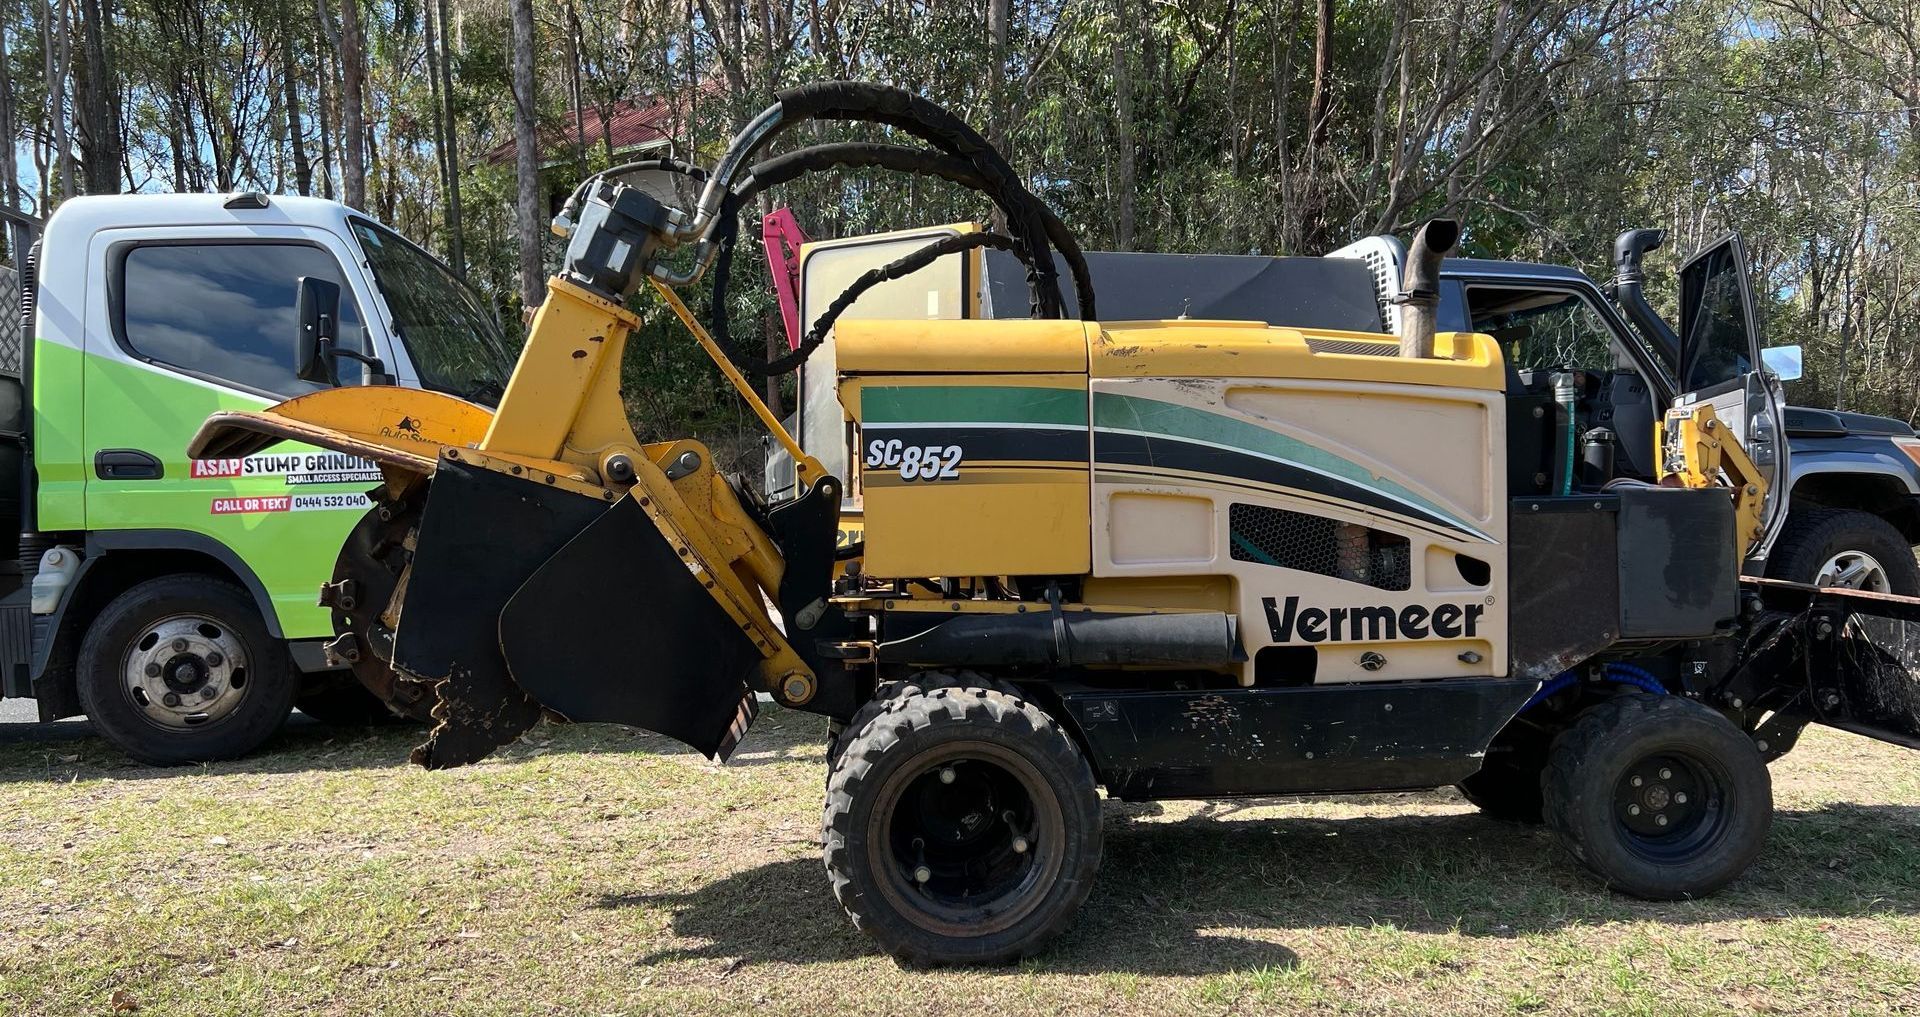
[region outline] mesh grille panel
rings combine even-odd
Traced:
[[[1391,357],[1397,357],[1399,353],[1398,343],[1350,339],[1323,338],[1308,336],[1305,341],[1310,351],[1320,353]]]
[[[1230,506],[1230,532],[1231,556],[1234,560],[1256,562],[1356,582],[1386,590],[1403,591],[1410,588],[1410,543],[1399,535],[1333,519],[1262,506],[1235,503]]]

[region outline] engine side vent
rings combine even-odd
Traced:
[[[1398,344],[1380,341],[1332,338],[1309,336],[1304,340],[1310,351],[1317,354],[1337,354],[1388,357],[1398,357],[1399,349]]]
[[[1230,505],[1230,553],[1233,560],[1253,562],[1346,580],[1390,591],[1407,591],[1411,584],[1411,557],[1409,540],[1400,535],[1334,519],[1263,506],[1237,503]]]

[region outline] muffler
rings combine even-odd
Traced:
[[[1441,261],[1456,246],[1459,236],[1459,225],[1454,219],[1431,219],[1420,227],[1407,254],[1400,294],[1394,302],[1399,306],[1398,329],[1401,358],[1429,358],[1434,357]]]

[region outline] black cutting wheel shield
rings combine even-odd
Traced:
[[[429,486],[396,633],[393,658],[396,669],[434,685],[433,727],[427,741],[413,751],[413,761],[433,769],[469,764],[516,739],[540,719],[541,705],[513,680],[500,648],[500,614],[511,597],[537,569],[610,507],[604,501],[470,465],[442,456]],[[576,602],[592,594],[592,586],[570,591],[567,600]],[[567,638],[568,628],[555,629],[555,640]]]
[[[748,636],[709,593],[691,559],[680,556],[631,496],[617,502],[536,571],[507,604],[500,616],[499,641],[515,679],[544,706],[572,720],[626,723],[678,739],[711,758],[728,756],[753,716],[755,700],[747,683],[762,657]]]

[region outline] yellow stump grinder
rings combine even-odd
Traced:
[[[1752,455],[1752,425],[1778,419],[1778,387],[1759,370],[1750,286],[1736,245],[1692,260],[1682,272],[1682,378],[1706,380],[1663,409],[1645,477],[1581,472],[1551,426],[1565,401],[1518,382],[1494,337],[1434,331],[1438,263],[1456,241],[1452,222],[1428,222],[1407,253],[1401,295],[1368,330],[1336,330],[1294,321],[1100,319],[1086,256],[984,138],[939,106],[890,87],[832,81],[782,92],[708,170],[666,160],[618,168],[583,182],[559,220],[570,241],[497,410],[427,391],[371,386],[322,390],[257,413],[216,413],[193,441],[194,458],[238,457],[290,439],[373,459],[384,477],[322,596],[339,629],[330,651],[396,710],[434,722],[414,760],[437,769],[475,762],[547,716],[641,726],[724,759],[746,731],[761,698],[831,719],[823,854],[834,891],[859,927],[904,961],[997,963],[1032,951],[1064,928],[1089,891],[1102,853],[1099,791],[1133,801],[1463,786],[1483,808],[1545,823],[1577,860],[1618,891],[1659,900],[1709,894],[1739,876],[1763,847],[1773,810],[1767,766],[1813,721],[1920,748],[1920,683],[1913,672],[1920,601],[1741,579],[1742,561],[1784,514],[1783,444]],[[676,295],[726,258],[743,202],[803,172],[872,167],[941,178],[989,197],[1005,232],[956,227],[850,279],[791,353],[741,370],[723,349],[726,300],[714,299],[717,341]],[[620,369],[642,288],[687,326],[792,464],[784,498],[751,494],[696,440],[641,443],[628,422]],[[851,313],[860,295],[938,263],[962,265],[956,300],[876,317]],[[990,248],[1023,266],[1026,316],[983,317],[971,266]],[[766,154],[787,129],[814,120],[868,121],[925,144],[837,143]],[[802,433],[832,436],[803,448],[757,396],[752,379],[805,363]],[[334,358],[333,307],[303,306],[300,359]],[[696,202],[632,180],[678,176]],[[1509,479],[1555,477],[1543,496]]]

